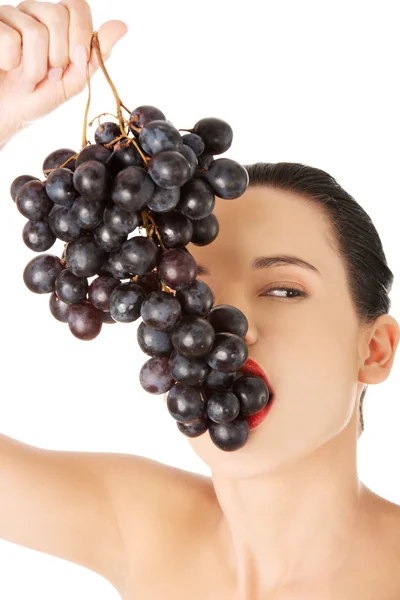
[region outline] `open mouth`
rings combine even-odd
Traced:
[[[237,374],[242,375],[251,375],[259,377],[266,383],[269,393],[269,397],[266,405],[259,411],[253,415],[245,416],[247,422],[248,422],[250,430],[254,429],[263,422],[269,412],[275,396],[270,384],[268,380],[266,375],[260,366],[256,362],[249,358]]]

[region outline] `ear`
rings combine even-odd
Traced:
[[[368,384],[377,384],[386,380],[391,372],[396,352],[400,339],[400,328],[398,323],[395,318],[388,314],[379,317],[372,326],[365,331],[362,335],[360,345],[360,356],[361,363],[359,371],[358,380],[363,383]]]

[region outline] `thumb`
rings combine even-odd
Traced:
[[[107,60],[110,56],[111,52],[115,45],[128,31],[128,25],[122,21],[118,20],[110,20],[103,24],[98,31],[98,37],[101,53],[103,60]],[[95,71],[99,66],[96,52],[93,47],[92,50],[90,60],[90,65]]]
[[[104,62],[108,59],[115,44],[127,33],[128,29],[127,24],[119,20],[112,20],[104,23],[97,32],[101,55]],[[63,86],[63,91],[61,103],[81,92],[86,88],[86,65],[78,65],[71,62],[62,80]],[[101,67],[97,57],[96,49],[92,46],[89,64],[89,74],[90,78]]]

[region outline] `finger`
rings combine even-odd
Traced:
[[[0,21],[17,31],[20,35],[22,39],[22,79],[25,84],[29,84],[32,88],[46,76],[48,68],[48,56],[49,34],[46,26],[40,23],[35,19],[14,7],[6,5],[0,7]]]
[[[128,29],[127,24],[119,20],[110,20],[103,24],[98,31],[98,37],[101,55],[104,61],[108,59],[115,44],[127,33]],[[95,50],[93,47],[90,63],[91,68],[95,70],[100,66]]]
[[[90,47],[93,30],[93,23],[91,10],[86,0],[61,0],[60,4],[64,6],[69,11],[69,54],[71,62],[85,66],[90,54]]]
[[[21,59],[21,49],[22,39],[20,33],[13,28],[0,21],[0,69],[6,71],[15,69],[20,65]]]
[[[54,80],[61,79],[63,70],[69,64],[69,39],[68,35],[69,27],[69,12],[62,4],[53,4],[49,2],[37,2],[29,0],[25,0],[17,6],[19,10],[30,16],[47,27],[49,34],[49,44],[48,59],[49,79]]]
[[[128,30],[127,26],[124,22],[117,20],[113,20],[105,23],[99,28],[98,35],[100,49],[103,61],[107,60],[113,48],[117,42]],[[86,84],[86,62],[80,65],[70,64],[64,75],[63,80],[66,96],[71,97],[83,90]],[[94,47],[91,51],[91,56],[89,64],[89,72],[90,78],[99,67],[99,62]]]

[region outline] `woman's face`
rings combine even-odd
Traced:
[[[344,265],[328,242],[329,222],[317,206],[309,204],[299,195],[265,187],[249,187],[240,198],[233,200],[216,199],[215,213],[220,225],[219,235],[213,243],[202,248],[189,243],[187,248],[198,263],[211,273],[198,275],[213,291],[216,304],[228,304],[239,308],[250,322],[246,339],[250,358],[261,364],[275,393],[274,402],[265,420],[256,429],[251,430],[246,445],[232,452],[222,451],[213,444],[207,432],[196,438],[187,438],[195,451],[211,470],[232,477],[254,476],[261,472],[275,469],[285,462],[295,460],[311,452],[337,434],[347,425],[355,409],[357,395],[364,385],[358,382],[360,330],[347,286]],[[292,265],[253,269],[251,264],[259,256],[292,255],[314,265],[319,272]],[[280,290],[267,291],[282,286],[295,288],[306,293],[306,297],[297,297]]]

